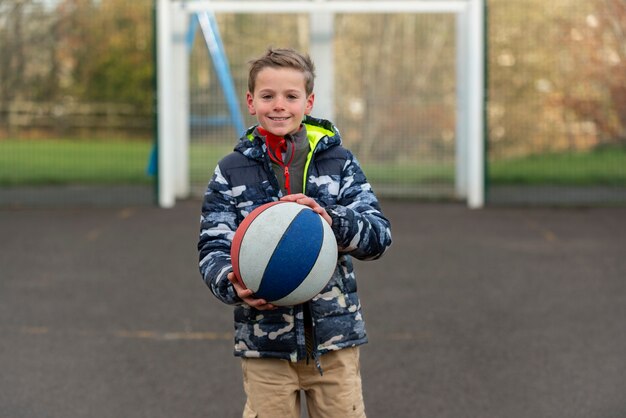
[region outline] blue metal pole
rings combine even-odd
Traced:
[[[245,126],[231,73],[230,68],[219,33],[218,27],[213,14],[209,12],[202,12],[197,15],[207,46],[211,55],[215,70],[225,95],[231,117],[231,121],[238,134],[243,134],[245,130]]]

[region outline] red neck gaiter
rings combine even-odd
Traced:
[[[271,161],[279,165],[283,169],[283,173],[285,180],[285,187],[287,194],[291,194],[289,176],[289,166],[295,154],[295,144],[292,143],[290,156],[285,163],[282,156],[288,149],[287,140],[283,137],[272,134],[259,126],[257,129],[260,134],[265,137],[266,144]]]

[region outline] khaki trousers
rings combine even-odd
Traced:
[[[244,388],[247,398],[242,418],[300,418],[300,390],[305,392],[307,410],[309,418],[365,418],[360,372],[358,347],[352,347],[324,354],[319,358],[324,373],[321,376],[312,359],[308,364],[303,360],[296,363],[278,359],[242,359],[242,365]]]

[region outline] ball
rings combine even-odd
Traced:
[[[277,306],[296,305],[307,301],[319,294],[329,281],[335,269],[338,256],[337,243],[331,228],[323,218],[309,207],[292,202],[278,201],[262,205],[246,216],[236,231],[231,245],[231,259],[235,275],[245,286],[253,291],[256,298],[261,298]]]

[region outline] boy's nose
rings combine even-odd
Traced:
[[[284,99],[282,98],[276,98],[274,102],[274,109],[282,109],[285,107],[284,104]]]

